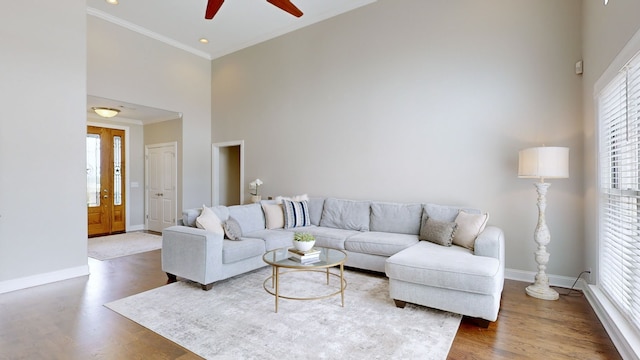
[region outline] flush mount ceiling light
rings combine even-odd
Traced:
[[[104,0],[108,3],[114,5],[118,5],[119,1],[118,3],[118,0]]]
[[[120,111],[121,110],[111,108],[99,107],[92,107],[93,111],[97,114],[102,117],[109,118],[116,116]]]
[[[204,38],[200,38],[199,41],[200,43],[207,44],[209,42],[208,39]]]

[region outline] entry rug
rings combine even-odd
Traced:
[[[106,260],[159,249],[162,247],[162,236],[141,232],[130,232],[121,234],[89,238],[88,241],[88,256],[98,260]]]
[[[403,309],[397,308],[388,294],[388,281],[386,277],[354,271],[345,270],[346,288],[343,308],[339,294],[324,299],[307,301],[280,299],[278,313],[275,312],[275,298],[263,289],[263,283],[270,289],[271,267],[266,267],[255,271],[216,283],[210,291],[203,291],[198,284],[181,281],[109,303],[105,306],[207,359],[446,359],[461,320],[459,315],[410,304]],[[318,297],[338,290],[339,277],[331,276],[329,286],[324,272],[298,271],[280,274],[280,295],[294,297]]]

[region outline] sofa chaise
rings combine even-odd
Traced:
[[[198,228],[198,220],[206,213],[201,209],[186,209],[179,225],[168,227],[163,231],[162,268],[173,282],[179,277],[197,282],[207,291],[215,282],[266,266],[262,258],[266,251],[292,246],[294,232],[306,232],[315,235],[316,246],[340,249],[348,255],[345,266],[385,273],[389,279],[390,296],[400,308],[407,302],[452,312],[492,322],[497,319],[504,279],[504,234],[500,228],[486,225],[488,216],[475,209],[429,204],[411,204],[326,198],[311,198],[300,201],[284,200],[232,206],[216,206],[208,208],[220,222],[226,233]],[[458,234],[467,236],[463,243],[455,242]],[[461,220],[463,215],[472,222]]]

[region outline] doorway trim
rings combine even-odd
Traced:
[[[125,232],[140,230],[144,229],[134,229],[130,228],[130,205],[131,201],[130,196],[131,196],[130,181],[130,143],[129,139],[130,133],[130,127],[90,121],[86,121],[86,126],[95,126],[105,128],[113,129],[124,130],[125,134],[125,194]]]
[[[244,193],[243,189],[244,179],[244,140],[238,140],[234,141],[222,142],[212,144],[212,198],[211,200],[212,206],[219,205],[220,197],[220,148],[240,146],[240,182],[239,186],[240,192],[240,203],[244,204]]]

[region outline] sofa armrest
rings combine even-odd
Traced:
[[[184,226],[172,226],[163,230],[162,239],[162,270],[173,275],[183,277],[201,284],[206,285],[215,282],[221,277],[222,271],[222,258],[223,236],[212,232],[201,229]]]
[[[498,227],[494,226],[487,226],[478,236],[475,241],[474,250],[475,255],[491,257],[498,259],[503,267],[504,266],[505,248],[504,250],[505,243],[503,230]]]

